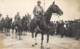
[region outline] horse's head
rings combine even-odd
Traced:
[[[51,9],[52,13],[55,13],[60,16],[63,15],[63,12],[55,3],[54,1],[52,5],[51,4]]]

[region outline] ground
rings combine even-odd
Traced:
[[[39,44],[33,47],[32,46],[33,43],[35,43],[34,39],[31,38],[31,34],[29,33],[26,34],[28,35],[22,36],[22,40],[19,40],[14,37],[16,36],[11,37],[13,36],[7,36],[9,37],[6,36],[2,33],[0,33],[0,49],[41,49],[40,46],[40,42],[41,40],[40,39],[41,35],[39,34],[37,38],[37,43]],[[62,38],[59,36],[50,36],[50,40],[48,46],[46,43],[46,36],[45,34],[44,47],[46,49],[48,47],[51,49],[80,49],[80,40],[75,40],[74,38],[70,38],[66,37]]]

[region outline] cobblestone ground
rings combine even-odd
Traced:
[[[33,47],[32,46],[33,43],[36,43],[33,41],[35,40],[31,38],[31,34],[30,33],[26,34],[28,35],[22,36],[22,40],[19,40],[15,38],[15,34],[12,38],[12,36],[8,36],[8,37],[1,33],[0,36],[0,49],[41,49],[40,46],[40,40],[41,42],[40,38],[41,40],[41,35],[39,34],[37,38],[37,43],[39,44]],[[46,36],[45,34],[44,45],[44,49],[47,49],[48,46],[50,49],[80,49],[80,40],[76,40],[73,38],[63,37],[65,38],[60,38],[60,36],[50,36],[50,40],[48,45],[46,47]]]

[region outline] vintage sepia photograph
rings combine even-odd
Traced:
[[[80,0],[0,0],[0,49],[80,49]]]

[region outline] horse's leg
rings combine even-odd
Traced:
[[[14,29],[12,29],[11,33],[12,31],[12,39],[14,34]]]
[[[46,49],[49,49],[49,44],[48,46],[49,40],[49,33],[47,33],[47,41],[46,45],[48,48]]]
[[[20,30],[18,30],[19,40],[21,40],[22,31]]]
[[[63,38],[65,34],[64,30],[62,28],[61,33],[61,38]]]
[[[8,34],[10,37],[10,29],[8,27]]]
[[[35,35],[35,45],[37,45],[37,38],[38,32],[36,32]]]
[[[6,27],[5,30],[6,36],[8,36],[8,32]]]
[[[6,31],[8,37],[9,35],[9,28],[6,27]]]
[[[21,32],[19,30],[18,35],[20,41],[21,39],[21,35],[20,34]]]
[[[11,35],[12,39],[14,36],[14,32],[12,28],[11,29]]]
[[[15,37],[17,40],[18,33],[18,29],[15,29]]]
[[[34,38],[34,32],[32,32],[32,38]]]
[[[49,33],[47,33],[47,44],[49,41]]]
[[[36,40],[36,33],[32,32],[33,43],[32,45],[33,47],[38,44],[35,42]],[[35,44],[34,45],[34,43],[35,43]]]
[[[14,27],[15,33],[15,38],[17,38],[17,31]]]
[[[14,36],[15,39],[16,37],[16,30],[17,29],[13,28]]]
[[[4,29],[5,35],[7,35],[6,28],[5,26]]]
[[[41,33],[41,49],[45,48],[43,46],[44,35],[45,34]]]

